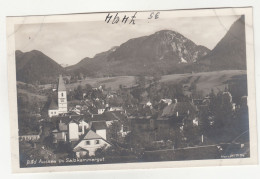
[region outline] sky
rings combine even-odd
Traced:
[[[160,30],[171,30],[176,31],[188,38],[198,45],[203,45],[212,50],[226,33],[230,27],[240,16],[211,16],[209,17],[182,17],[167,19],[160,19],[151,21],[138,19],[135,21],[135,25],[129,24],[113,24],[102,21],[73,22],[61,23],[28,24],[16,25],[15,28],[15,48],[23,52],[27,52],[33,50],[39,50],[60,64],[65,65],[72,65],[77,63],[85,57],[93,57],[98,53],[108,50],[115,46],[118,46],[130,39],[150,35]]]

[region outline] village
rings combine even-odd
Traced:
[[[35,132],[19,135],[20,151],[24,158],[20,165],[27,166],[32,166],[31,160],[37,159],[55,161],[71,158],[80,159],[87,159],[104,158],[103,163],[148,161],[181,160],[190,159],[219,158],[245,157],[249,155],[248,150],[249,146],[248,131],[245,119],[243,115],[247,110],[247,96],[236,95],[236,99],[232,97],[230,86],[215,94],[213,90],[204,97],[196,92],[196,85],[188,85],[183,84],[172,86],[165,86],[159,83],[160,78],[154,77],[149,84],[146,78],[141,76],[136,78],[136,85],[129,87],[120,86],[117,91],[108,89],[103,85],[94,88],[89,85],[85,87],[79,86],[73,92],[67,89],[64,76],[60,75],[55,86],[54,84],[44,109],[37,116],[34,128],[38,128]],[[240,132],[245,132],[242,136],[235,138]],[[190,95],[182,94],[186,91],[191,91]],[[38,163],[37,167],[47,165]]]

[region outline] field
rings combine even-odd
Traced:
[[[181,82],[189,86],[194,81],[197,85],[197,91],[201,91],[205,94],[209,93],[213,88],[215,92],[216,91],[223,90],[227,81],[232,79],[234,77],[241,77],[245,75],[246,75],[246,71],[242,70],[224,70],[226,71],[221,71],[205,72],[197,73],[175,74],[162,76],[160,82],[165,83],[167,83],[176,84]],[[108,77],[100,78],[90,78],[88,77],[83,80],[76,83],[69,84],[65,85],[67,86],[67,90],[71,90],[75,89],[79,85],[86,86],[84,85],[89,84],[94,87],[97,87],[101,85],[105,85],[106,88],[110,88],[114,90],[118,89],[120,85],[127,87],[131,87],[131,86],[135,85],[135,77],[133,76],[115,76],[117,77],[112,77],[106,78]],[[44,88],[49,88],[52,86],[50,85],[44,85]]]
[[[196,73],[190,74],[192,73],[186,74],[181,74],[167,75],[162,77],[161,82],[168,83],[178,83],[182,81],[186,84],[189,85],[193,82],[195,81],[197,86],[197,90],[203,92],[203,94],[207,94],[212,90],[210,89],[214,89],[214,91],[224,90],[227,81],[231,80],[235,77],[241,78],[246,75],[246,71],[242,70],[226,70],[224,71],[220,71],[206,72]]]

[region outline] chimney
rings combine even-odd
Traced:
[[[179,115],[178,114],[178,110],[176,113],[177,118]]]
[[[93,118],[93,114],[92,113],[91,118]]]
[[[176,98],[175,101],[176,104],[178,102]]]

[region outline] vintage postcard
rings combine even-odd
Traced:
[[[151,168],[159,168],[257,164],[257,139],[255,93],[252,7],[235,8],[173,10],[130,12],[112,12],[60,15],[7,17],[7,45],[9,88],[9,100],[11,131],[12,167],[14,172],[31,172],[109,170]]]

